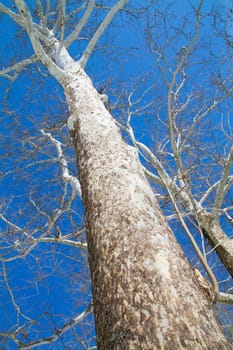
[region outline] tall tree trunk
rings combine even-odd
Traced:
[[[92,282],[98,346],[98,350],[125,349],[166,349],[202,349],[231,349],[216,319],[210,302],[201,291],[197,283],[192,270],[160,210],[153,192],[144,174],[135,149],[124,142],[113,119],[102,103],[90,80],[78,65],[74,65],[63,83],[71,114],[68,124],[74,139],[77,155],[79,174],[87,224],[87,234]]]

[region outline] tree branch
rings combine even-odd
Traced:
[[[39,38],[40,34],[36,28],[36,25],[33,23],[30,12],[27,6],[23,0],[15,0],[15,3],[21,15],[24,20],[25,25],[24,26],[26,29],[32,45],[35,53],[38,58],[47,68],[58,80],[59,81],[61,81],[63,77],[63,72],[53,61],[47,54],[41,44]]]
[[[50,344],[57,340],[63,334],[70,329],[75,326],[91,313],[93,310],[93,305],[94,304],[90,303],[86,310],[80,314],[63,326],[55,331],[53,335],[44,338],[40,340],[37,340],[33,342],[27,344],[20,342],[18,342],[20,346],[20,349],[27,350],[32,349],[36,347],[48,344]]]
[[[233,296],[232,294],[220,292],[219,294],[218,301],[219,303],[230,304],[228,305],[233,305]]]
[[[5,263],[5,262],[2,261],[2,265],[3,273],[4,280],[7,287],[8,291],[9,292],[12,303],[17,313],[17,325],[19,325],[19,316],[21,316],[27,320],[31,322],[32,320],[27,316],[23,313],[21,312],[20,308],[17,303],[14,296],[13,292],[9,284]]]
[[[214,206],[214,211],[213,215],[216,216],[218,216],[218,208],[219,210],[221,206],[225,196],[227,187],[226,186],[231,168],[233,160],[233,146],[232,146],[228,156],[228,158],[225,162],[222,174],[221,179],[218,185],[217,195],[216,196]]]
[[[191,50],[198,39],[199,35],[200,21],[200,12],[203,4],[203,0],[200,0],[198,8],[196,12],[196,16],[195,33],[189,44],[183,51],[178,64],[173,74],[172,73],[171,81],[168,85],[168,95],[167,99],[168,111],[168,118],[170,138],[171,147],[173,151],[175,162],[177,166],[178,172],[180,175],[180,184],[183,189],[191,199],[187,182],[185,176],[183,176],[185,173],[181,156],[181,147],[180,149],[181,135],[177,132],[176,121],[176,112],[175,108],[178,94],[185,82],[186,77],[183,71],[183,76],[181,82],[175,90],[175,82],[176,84],[178,74],[180,73],[185,61],[190,54]],[[176,138],[176,133],[178,133],[177,141]]]
[[[90,56],[93,51],[94,48],[100,38],[110,23],[117,12],[126,4],[128,0],[119,0],[115,5],[109,12],[96,31],[94,35],[90,41],[81,59],[80,60],[80,64],[83,69],[85,67]]]
[[[5,68],[4,67],[1,71],[0,69],[0,76],[2,76],[8,78],[10,81],[12,78],[12,76],[8,74],[12,72],[17,72],[17,73],[21,70],[28,65],[38,62],[38,60],[35,55],[34,55],[29,58],[23,60],[9,67]]]
[[[67,48],[71,45],[74,40],[78,39],[78,37],[81,31],[86,23],[92,12],[95,5],[95,0],[90,0],[86,10],[83,16],[74,30],[67,38],[64,42],[66,48]]]
[[[77,178],[69,174],[68,165],[67,161],[64,156],[63,153],[61,145],[61,142],[57,140],[49,133],[44,132],[44,130],[41,130],[41,133],[49,138],[51,141],[55,146],[57,150],[58,155],[58,159],[62,172],[62,174],[64,182],[69,183],[80,197],[82,196],[81,191],[81,187],[79,182]]]
[[[21,16],[17,14],[1,3],[0,4],[0,12],[1,12],[8,15],[9,16],[13,19],[16,23],[25,28],[25,26],[24,21],[23,21]]]

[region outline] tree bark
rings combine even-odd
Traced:
[[[233,277],[233,241],[231,237],[227,236],[225,232],[222,229],[218,220],[218,219],[214,218],[211,214],[204,210],[202,210],[196,214],[196,218],[204,234],[207,239],[209,244],[214,248],[220,259],[231,276]]]
[[[100,350],[123,349],[154,349],[201,349],[231,349],[215,316],[210,301],[202,292],[196,281],[193,271],[162,214],[154,194],[145,176],[139,161],[136,149],[124,142],[114,120],[106,109],[88,77],[78,64],[69,69],[63,84],[70,111],[69,125],[76,148],[78,167],[87,224],[87,235],[93,291],[93,296],[98,348]]]

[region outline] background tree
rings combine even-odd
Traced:
[[[97,4],[93,1],[84,2],[77,8],[70,2],[28,4],[29,10],[24,1],[15,1],[16,6],[0,4],[6,26],[10,23],[11,33],[19,32],[15,22],[23,29],[19,37],[24,49],[16,56],[15,51],[1,63],[6,66],[12,59],[12,66],[2,69],[1,75],[10,81],[3,96],[4,108],[3,128],[7,129],[7,134],[1,138],[4,145],[2,179],[7,195],[1,214],[3,235],[2,240],[2,264],[3,283],[7,288],[15,318],[1,334],[7,346],[14,343],[27,348],[52,342],[58,338],[67,346],[89,347],[87,340],[80,339],[74,327],[91,311],[92,305],[80,314],[76,312],[77,295],[82,287],[90,291],[90,287],[80,267],[85,260],[84,225],[78,197],[82,193],[69,158],[71,154],[64,144],[71,144],[65,126],[65,113],[60,117],[61,109],[53,95],[47,103],[49,108],[37,103],[39,87],[54,88],[54,80],[48,77],[47,69],[64,88],[70,111],[68,125],[76,148],[89,234],[89,247],[94,293],[94,300],[100,349],[121,342],[125,347],[131,344],[154,348],[158,339],[146,323],[160,321],[154,328],[158,330],[164,320],[153,307],[155,299],[159,308],[163,307],[170,316],[171,328],[176,330],[176,339],[170,334],[165,341],[192,348],[194,345],[189,327],[190,317],[195,324],[195,338],[199,337],[202,348],[213,348],[219,342],[223,348],[229,348],[218,328],[208,300],[214,297],[211,291],[207,298],[200,293],[195,275],[184,260],[172,235],[158,209],[154,196],[149,188],[134,152],[122,142],[114,122],[104,108],[99,95],[82,69],[86,64],[97,42],[117,11],[126,3],[122,0],[114,4]],[[231,220],[230,208],[223,205],[230,194],[232,151],[221,165],[222,150],[214,166],[208,161],[206,154],[214,159],[217,146],[208,138],[210,144],[215,146],[214,156],[207,150],[202,133],[206,129],[200,126],[218,108],[226,108],[225,103],[230,103],[231,91],[230,76],[225,51],[222,56],[225,66],[219,73],[209,69],[209,76],[217,83],[211,94],[205,83],[207,74],[190,85],[188,75],[196,77],[195,57],[204,52],[203,63],[212,62],[213,50],[200,34],[201,25],[210,28],[210,18],[215,19],[217,12],[204,6],[202,1],[189,7],[191,15],[169,22],[169,33],[166,22],[179,10],[179,2],[173,7],[163,8],[162,4],[148,3],[148,8],[137,8],[137,13],[130,5],[122,14],[122,22],[125,14],[147,19],[146,37],[161,73],[161,78],[154,81],[144,77],[145,89],[133,92],[131,83],[127,102],[129,106],[122,111],[128,93],[112,85],[112,94],[120,98],[111,108],[125,130],[148,164],[146,173],[156,184],[156,188],[169,219],[179,219],[186,233],[198,231],[207,238],[229,272],[232,267],[232,242],[226,232],[226,223],[220,221],[220,214]],[[61,308],[66,317],[54,314],[46,297],[46,307],[26,314],[19,281],[14,285],[10,277],[15,275],[14,269],[25,266],[24,260],[29,267],[23,277],[35,282],[30,297],[38,290],[38,281],[55,273],[63,288],[69,287],[68,294],[72,298]],[[160,132],[154,143],[148,140],[151,150],[135,137],[131,125],[139,114],[145,116],[157,114],[156,130],[160,124],[168,126],[169,133]],[[185,316],[187,331],[185,339],[179,338],[179,333],[184,334],[184,327],[173,323],[178,314]],[[27,100],[14,91],[27,79]],[[15,191],[9,196],[9,184],[14,184],[20,179],[21,191]],[[65,49],[69,48],[72,55],[77,55],[77,47],[83,54],[77,62],[73,61]],[[150,242],[152,236],[161,246],[161,257]],[[137,316],[138,309],[143,316],[144,327],[138,329]],[[231,301],[231,295],[214,295],[220,300]],[[209,177],[200,178],[204,168],[208,164]],[[223,133],[229,141],[233,135],[224,126]],[[131,187],[131,199],[129,185],[134,177],[139,189]],[[92,19],[84,34],[80,34],[91,15]],[[103,305],[115,311],[105,316]],[[138,216],[149,226],[136,225]],[[163,229],[155,225],[155,216],[162,223]],[[149,119],[140,117],[140,123],[149,122],[153,126]],[[10,139],[14,141],[14,151],[8,145]],[[210,270],[209,275],[215,288],[215,279]],[[179,291],[179,302],[175,299],[174,290]],[[187,302],[192,314],[185,314]],[[175,207],[175,213],[171,212],[170,199]],[[69,259],[77,262],[77,255],[80,264],[70,264]],[[57,84],[57,96],[62,96],[60,88]],[[32,45],[34,53],[27,40],[26,30]],[[212,127],[212,137],[219,137]],[[167,273],[166,265],[173,271],[171,275]],[[140,269],[143,264],[150,275]],[[217,54],[215,62],[223,63]],[[32,55],[29,59],[24,57],[26,52]],[[135,325],[137,332],[130,334]],[[218,39],[224,49],[220,34]],[[175,305],[182,305],[178,312]],[[123,314],[128,315],[124,324]],[[206,200],[211,197],[212,206]],[[139,197],[144,199],[141,207]],[[205,310],[205,315],[196,313]],[[169,332],[163,328],[161,334]],[[204,341],[202,330],[206,330]],[[154,294],[152,303],[150,293]],[[143,263],[150,260],[150,265]]]

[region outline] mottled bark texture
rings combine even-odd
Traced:
[[[223,231],[221,227],[217,218],[215,218],[209,213],[203,210],[196,215],[199,224],[205,236],[208,240],[209,244],[213,246],[219,257],[220,258],[227,270],[233,278],[233,242],[232,238],[227,236]]]
[[[73,134],[77,154],[78,166],[88,231],[87,235],[93,291],[98,346],[98,350],[125,349],[151,350],[158,349],[186,349],[195,350],[231,349],[215,317],[210,303],[200,290],[191,268],[160,210],[153,192],[144,174],[138,159],[137,151],[123,141],[114,120],[105,108],[91,82],[82,70],[74,66],[72,72],[68,74],[64,86],[71,116],[75,122],[75,130]]]

